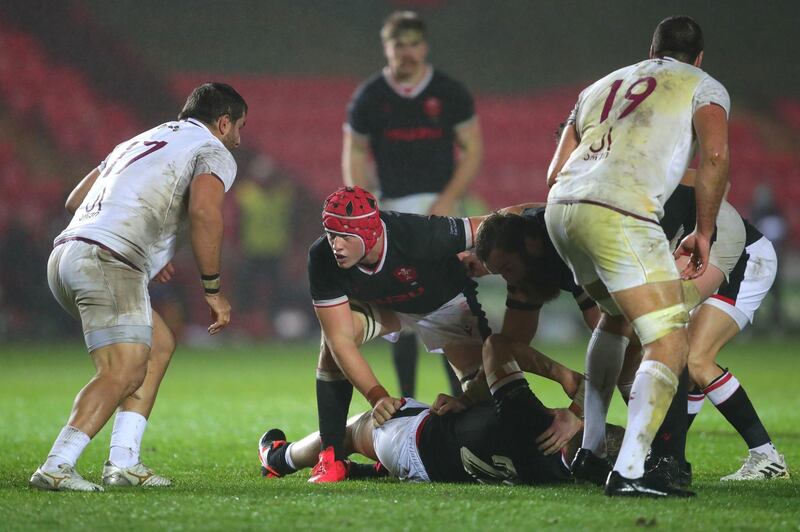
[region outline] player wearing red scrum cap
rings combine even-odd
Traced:
[[[391,336],[403,330],[416,330],[429,352],[443,352],[464,383],[480,369],[480,344],[491,331],[477,300],[475,282],[468,278],[456,254],[472,247],[479,218],[460,218],[380,212],[375,197],[359,187],[345,187],[334,192],[325,201],[322,216],[325,233],[309,249],[308,269],[312,299],[322,330],[322,339],[317,374],[317,399],[322,449],[319,462],[312,473],[311,482],[340,481],[348,476],[343,447],[347,414],[354,385],[373,406],[373,422],[379,427],[401,407],[401,400],[390,396],[359,352],[359,345],[379,336]]]

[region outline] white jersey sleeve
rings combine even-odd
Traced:
[[[700,108],[706,105],[714,104],[718,105],[724,109],[729,118],[731,103],[729,95],[726,89],[721,83],[710,76],[706,76],[699,84],[695,92],[692,103],[692,115]]]
[[[222,181],[225,191],[229,191],[236,177],[237,167],[235,160],[228,150],[217,142],[213,142],[201,147],[198,151],[195,161],[195,165],[193,177],[203,174],[210,174],[214,175]]]

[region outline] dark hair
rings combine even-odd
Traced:
[[[697,22],[687,16],[673,16],[662,20],[655,29],[652,41],[652,49],[655,56],[660,57],[668,56],[686,63],[693,63],[704,48],[704,42],[702,30]]]
[[[194,118],[208,124],[212,124],[223,115],[228,115],[233,122],[237,121],[246,113],[248,108],[246,103],[239,93],[228,84],[216,82],[209,82],[195,88],[189,96],[183,108],[178,115],[178,119]]]
[[[482,222],[476,239],[475,252],[479,260],[486,262],[494,249],[499,249],[506,252],[519,253],[525,249],[525,236],[537,236],[530,232],[541,233],[537,229],[539,224],[532,220],[516,214],[502,214],[495,211]]]
[[[427,40],[427,27],[425,23],[418,14],[412,11],[395,11],[386,19],[380,33],[382,42],[386,42],[390,40],[398,38],[400,34],[406,31],[414,31],[418,32],[422,35],[423,39]]]

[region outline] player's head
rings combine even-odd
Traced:
[[[668,56],[685,63],[699,65],[704,47],[703,33],[698,23],[688,16],[673,16],[662,20],[655,29],[650,50],[650,58]]]
[[[213,133],[223,142],[228,149],[236,148],[240,143],[240,130],[245,124],[248,107],[245,101],[239,93],[228,84],[216,82],[210,82],[199,86],[192,91],[177,118],[181,119],[194,118],[208,125]]]
[[[350,268],[362,260],[375,247],[383,233],[383,226],[381,221],[377,202],[373,195],[360,187],[342,187],[327,197],[323,205],[322,220],[328,240],[340,268]]]
[[[400,81],[409,80],[425,66],[426,58],[428,53],[427,36],[427,26],[417,13],[410,11],[396,11],[387,18],[380,33],[386,59],[393,76]]]
[[[558,264],[553,264],[545,250],[545,236],[546,228],[536,219],[508,213],[494,212],[481,223],[476,239],[475,254],[490,272],[500,274],[507,283],[523,290],[544,302],[554,298],[559,294]]]

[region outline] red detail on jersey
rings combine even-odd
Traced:
[[[418,277],[416,269],[412,267],[401,266],[392,271],[395,278],[402,282],[409,283],[414,282]]]
[[[428,97],[423,104],[426,115],[433,120],[437,120],[441,114],[442,108],[441,100],[435,97]]]
[[[397,141],[402,141],[409,142],[423,140],[435,140],[443,137],[443,132],[442,128],[436,127],[418,127],[414,128],[392,128],[384,131],[384,137],[390,140]]]
[[[419,287],[404,294],[399,294],[388,296],[374,300],[375,304],[383,304],[385,305],[395,303],[402,303],[421,296],[424,295],[425,291],[424,287]]]

